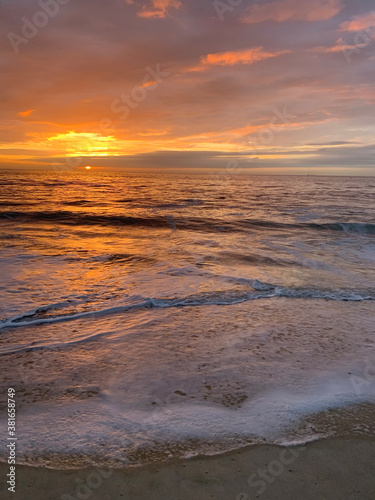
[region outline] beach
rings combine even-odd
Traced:
[[[302,446],[288,448],[266,445],[252,447],[213,457],[199,457],[189,460],[179,461],[126,470],[97,469],[97,468],[62,471],[28,467],[18,467],[18,484],[16,494],[9,494],[9,498],[22,500],[34,498],[45,500],[88,498],[95,500],[141,500],[149,498],[157,500],[247,500],[259,498],[266,500],[324,500],[372,500],[375,495],[375,441],[360,439],[329,439]],[[1,498],[8,498],[2,484]],[[4,476],[6,467],[1,463],[0,472]],[[259,472],[266,475],[261,480]]]

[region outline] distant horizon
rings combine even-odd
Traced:
[[[190,175],[232,176],[258,176],[281,177],[350,177],[371,178],[375,177],[375,173],[371,174],[361,173],[352,174],[338,173],[333,173],[301,172],[297,173],[289,172],[260,172],[243,169],[239,172],[232,174],[224,170],[205,168],[199,167],[187,169],[188,168],[178,169],[160,169],[156,167],[152,168],[136,167],[92,167],[88,173],[84,166],[70,169],[61,169],[50,166],[30,166],[24,165],[20,166],[8,167],[0,165],[0,171],[11,172],[34,171],[53,172],[59,175],[67,175],[76,173],[80,173],[88,175],[104,172],[117,172],[133,174],[139,173],[150,174]]]

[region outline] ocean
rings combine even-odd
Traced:
[[[296,444],[350,432],[362,436],[374,435],[373,407],[375,392],[375,178],[355,177],[230,175],[214,173],[190,174],[90,170],[65,172],[26,170],[0,171],[0,248],[2,264],[0,312],[0,351],[3,395],[9,386],[16,390],[18,463],[62,468],[86,465],[139,465],[163,459],[218,453],[256,443]],[[7,423],[5,410],[1,412],[0,427],[5,436]]]

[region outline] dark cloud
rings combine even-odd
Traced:
[[[349,144],[359,144],[359,142],[353,141],[330,141],[332,142],[320,143],[311,143],[306,145],[313,146],[339,146]]]

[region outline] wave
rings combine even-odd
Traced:
[[[0,204],[1,207],[5,207],[22,206],[29,206],[36,205],[39,203],[35,202],[30,202],[24,201],[20,202],[6,201],[1,201]]]
[[[139,217],[108,215],[95,215],[83,213],[75,213],[67,211],[54,211],[32,212],[2,212],[1,216],[15,221],[19,220],[23,222],[50,222],[71,225],[89,225],[116,226],[122,225],[127,226],[166,227],[170,226],[170,222],[164,217]]]
[[[192,217],[175,217],[171,214],[164,216],[146,216],[100,215],[85,213],[76,213],[62,210],[60,211],[6,211],[0,212],[0,216],[8,220],[36,223],[52,222],[67,225],[85,225],[118,226],[152,227],[157,228],[171,228],[175,230],[190,230],[210,232],[243,232],[253,229],[260,229],[264,228],[285,230],[289,229],[331,231],[369,235],[375,234],[375,223],[355,222],[309,223],[304,222],[294,223],[272,221],[255,219],[236,219],[232,220]],[[87,201],[83,200],[77,204],[83,204]]]
[[[218,260],[222,262],[231,262],[229,263],[237,262],[241,262],[246,264],[261,265],[284,267],[303,267],[303,265],[297,261],[289,260],[285,258],[273,257],[266,255],[254,254],[249,252],[244,254],[228,251],[220,253],[214,257],[209,257],[206,259]]]
[[[307,226],[316,229],[327,230],[348,232],[348,233],[352,232],[362,234],[375,234],[375,224],[369,223],[358,223],[342,222],[337,223],[331,223],[319,224],[313,223],[307,224]]]
[[[68,206],[97,206],[97,203],[92,201],[86,200],[77,200],[73,201],[63,201],[62,204]],[[102,203],[101,205],[103,205]]]
[[[63,308],[67,304],[71,309],[71,304],[61,303],[41,307],[4,320],[0,324],[0,329],[29,326],[75,320],[85,318],[96,317],[122,313],[132,310],[158,308],[187,307],[212,305],[223,306],[228,306],[252,300],[276,298],[299,299],[312,299],[334,301],[364,301],[375,300],[375,290],[363,291],[341,290],[325,290],[302,288],[282,287],[256,280],[238,279],[234,278],[231,280],[249,286],[248,290],[238,290],[203,292],[182,297],[172,298],[156,298],[132,297],[133,302],[114,306],[108,308],[77,312],[69,312],[64,314],[44,316],[47,311]]]

